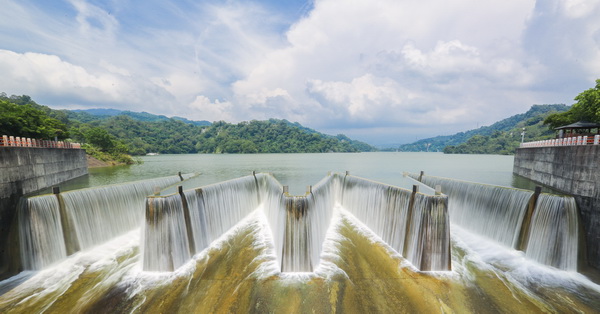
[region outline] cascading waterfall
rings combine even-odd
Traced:
[[[23,267],[27,270],[33,270],[40,269],[50,264],[67,256],[60,215],[59,203],[57,198],[53,196],[44,196],[35,198],[21,199],[21,202],[26,202],[26,204],[20,204],[18,212],[20,249]]]
[[[538,199],[531,223],[531,227],[527,244],[526,256],[541,263],[561,269],[576,271],[578,262],[578,232],[579,228],[578,223],[579,218],[575,201],[573,197],[563,197],[555,195],[541,194]]]
[[[449,196],[449,211],[451,222],[471,231],[494,240],[507,246],[525,251],[526,256],[541,263],[565,270],[577,270],[579,239],[579,225],[577,209],[575,201],[572,197],[544,194],[537,196],[531,191],[476,183],[431,176],[422,176],[421,181],[430,186],[441,185],[443,192]],[[411,173],[414,180],[419,177]]]
[[[282,264],[282,257],[285,235],[285,230],[287,215],[286,207],[285,205],[283,187],[272,175],[260,174],[262,179],[263,180],[259,180],[259,189],[262,196],[262,209],[270,230],[278,266]]]
[[[143,266],[144,270],[161,271],[167,270],[172,271],[191,258],[189,243],[181,198],[180,194],[175,194],[167,197],[153,197],[148,200],[146,210],[146,220],[143,243],[144,243],[144,253]],[[153,258],[146,258],[150,256]]]
[[[351,176],[345,176],[343,183],[343,191],[342,206],[355,216],[393,248],[418,268],[422,270],[450,270],[450,244],[449,227],[447,213],[447,198],[443,196],[432,196],[419,193]]]
[[[271,231],[276,256],[283,272],[311,272],[319,265],[322,248],[335,206],[342,200],[347,208],[402,254],[417,267],[423,270],[450,270],[449,235],[446,196],[433,196],[421,194],[357,178],[333,174],[326,177],[313,187],[303,196],[289,196],[272,176],[263,173],[246,177],[163,197],[151,197],[147,199],[144,250],[144,270],[155,271],[172,271],[180,266],[191,256],[199,252],[258,207],[264,213]]]
[[[45,195],[23,199],[18,209],[19,229],[22,262],[25,269],[35,270],[40,269],[82,249],[91,247],[138,227],[143,219],[144,211],[144,199],[157,187],[162,189],[181,181],[183,177],[177,176],[168,177],[101,187],[70,191],[54,195]],[[193,175],[184,175],[187,179]]]
[[[422,176],[422,182],[430,186],[441,185],[444,193],[449,196],[449,214],[451,222],[471,231],[485,236],[510,247],[518,247],[519,233],[528,203],[534,192],[525,190],[482,184],[477,184],[469,182],[429,176]]]
[[[144,238],[143,269],[150,271],[172,271],[182,265],[193,255],[201,251],[258,207],[260,203],[259,180],[263,180],[261,175],[244,177],[184,192],[163,197],[151,197],[146,200],[146,227],[144,231]],[[186,214],[189,218],[186,222]]]
[[[332,212],[340,190],[339,183],[339,177],[336,175],[329,175],[322,180],[316,185],[304,196],[292,196],[286,195],[284,198],[286,218],[285,224],[284,243],[281,253],[282,257],[281,271],[285,272],[312,272],[320,263],[320,256],[324,240],[331,221]]]

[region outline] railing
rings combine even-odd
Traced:
[[[0,147],[20,147],[43,148],[50,148],[73,149],[80,149],[81,147],[80,143],[75,143],[60,141],[40,140],[22,137],[18,137],[3,135],[0,139]]]
[[[593,145],[600,145],[600,135],[596,135],[592,137],[590,136],[566,137],[568,138],[553,139],[547,140],[522,143],[520,144],[520,148],[544,147],[565,146]]]

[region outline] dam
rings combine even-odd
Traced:
[[[39,312],[59,313],[102,312],[375,312],[530,312],[534,311],[565,312],[575,309],[592,313],[600,304],[600,287],[576,271],[579,251],[559,250],[548,256],[542,254],[549,244],[534,239],[554,238],[559,242],[572,241],[572,225],[557,217],[569,217],[571,200],[538,193],[533,212],[528,213],[535,192],[507,189],[474,183],[447,183],[448,179],[427,176],[411,175],[406,188],[381,183],[344,173],[330,173],[301,195],[293,195],[270,173],[254,173],[248,175],[199,187],[170,189],[157,193],[156,182],[126,183],[115,188],[101,187],[28,198],[23,207],[23,234],[42,227],[32,227],[31,216],[38,215],[36,223],[53,222],[57,241],[64,243],[65,253],[47,260],[37,258],[57,249],[38,245],[40,252],[21,254],[24,260],[31,259],[26,270],[0,283],[0,311],[8,313]],[[97,210],[85,210],[89,205],[80,206],[78,219],[67,206],[102,202],[126,203],[127,195],[137,199],[131,211],[107,222]],[[67,251],[69,237],[79,239],[79,250]],[[65,235],[61,213],[69,217],[71,234]],[[163,187],[184,184],[178,176],[167,180]],[[474,203],[462,213],[452,203],[460,200],[465,204]],[[114,221],[127,225],[112,233],[107,232]],[[132,193],[135,184],[147,187],[141,194]],[[516,208],[508,217],[497,214],[509,207]],[[50,208],[53,214],[42,219],[42,208]],[[510,198],[499,207],[491,206],[506,198]],[[101,238],[92,235],[110,233]],[[475,217],[478,207],[482,217]]]
[[[573,195],[580,210],[586,241],[587,260],[590,266],[600,269],[600,245],[598,245],[600,237],[600,135],[592,137],[582,136],[526,143],[522,143],[522,147],[518,148],[515,155],[513,172],[520,176],[550,187],[568,195]]]
[[[81,149],[79,144],[66,142],[39,140],[3,135],[0,139],[0,279],[15,270],[14,259],[9,261],[8,256],[18,254],[13,248],[18,245],[10,239],[16,236],[10,233],[15,220],[16,207],[21,196],[30,194],[88,174],[88,170],[85,151]]]

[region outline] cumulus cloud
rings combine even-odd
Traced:
[[[221,120],[228,121],[234,118],[231,115],[233,107],[231,103],[226,101],[219,101],[218,99],[213,102],[207,96],[200,95],[195,98],[193,102],[188,105],[188,108],[200,113],[204,120],[213,121]]]
[[[83,0],[70,0],[62,7],[36,2],[4,0],[0,13],[1,71],[0,83],[8,94],[27,94],[50,105],[115,106],[196,119],[237,121],[254,119],[283,118],[321,130],[345,133],[376,143],[414,140],[416,136],[423,137],[462,131],[523,112],[536,103],[568,102],[579,92],[592,86],[600,70],[600,4],[593,0],[514,0],[498,1],[462,0],[449,1],[431,0],[320,0],[307,7],[290,22],[288,13],[273,11],[274,5],[245,2],[187,2],[175,3],[150,0],[141,6],[128,2],[95,2]]]
[[[598,78],[600,71],[600,12],[600,2],[592,0],[548,0],[546,1],[538,1],[524,32],[524,46],[529,55],[531,62],[539,63],[543,70],[543,75],[537,76],[536,88],[550,91],[555,90],[566,90],[573,97],[585,86],[591,87],[594,80]]]

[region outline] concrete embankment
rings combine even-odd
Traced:
[[[0,279],[7,270],[12,253],[8,252],[9,244],[9,235],[15,216],[17,203],[20,196],[40,190],[87,174],[88,170],[85,151],[80,149],[43,148],[23,147],[0,147]]]
[[[586,245],[589,264],[595,268],[600,270],[600,145],[583,145],[579,146],[537,147],[517,149],[514,160],[513,173],[574,196],[580,211],[585,234]]]

